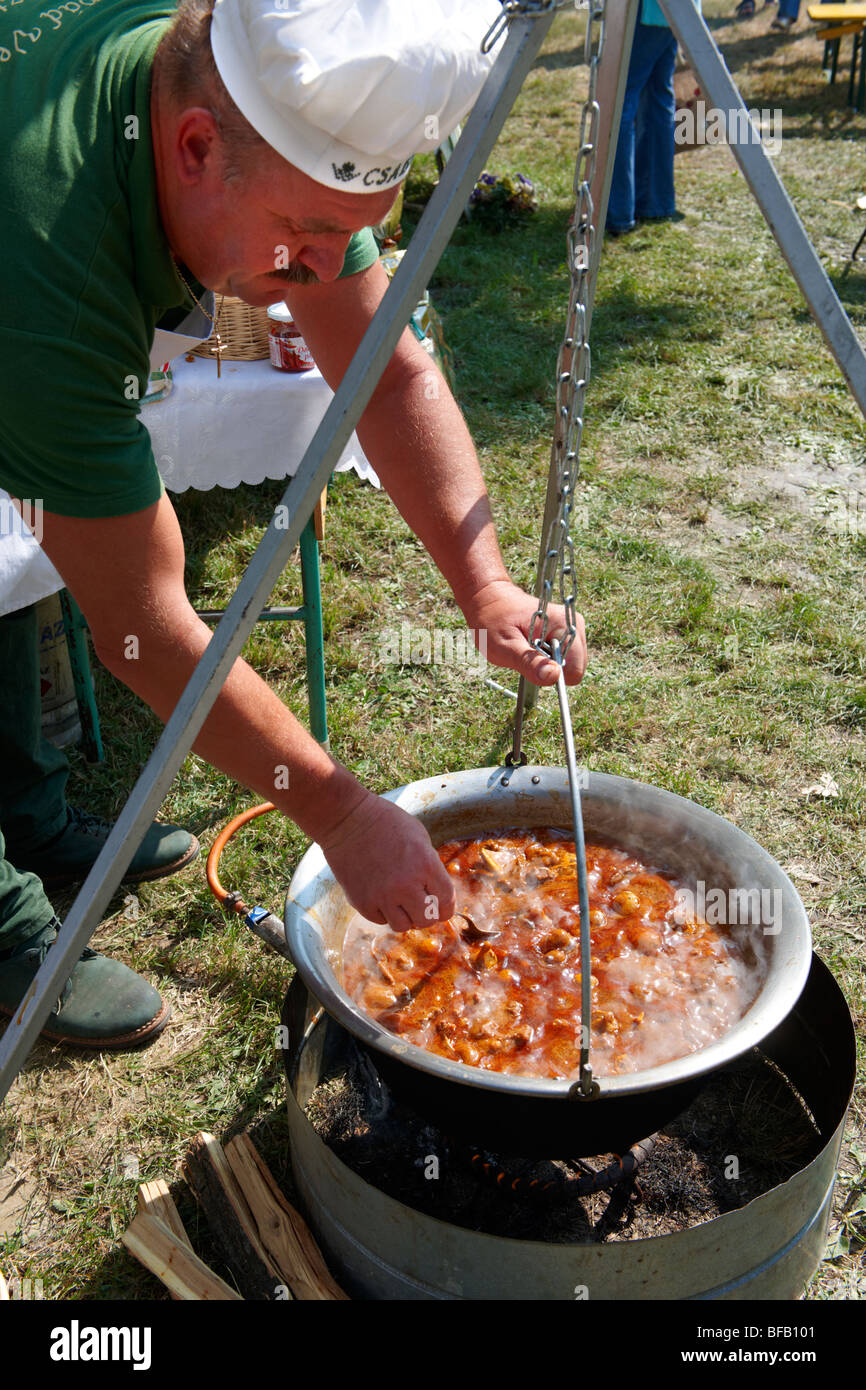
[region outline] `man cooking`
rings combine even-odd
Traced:
[[[184,0],[178,9],[157,0],[70,0],[55,7],[19,0],[14,10],[0,4],[0,98],[5,136],[0,165],[6,248],[0,316],[4,361],[0,415],[0,483],[15,499],[42,499],[42,546],[85,613],[100,661],[167,720],[211,636],[185,596],[183,540],[138,413],[155,326],[170,327],[195,307],[212,314],[211,290],[264,306],[284,298],[326,379],[336,388],[388,284],[368,228],[385,217],[414,152],[432,148],[471,108],[493,59],[480,54],[481,40],[500,8],[494,0]],[[194,746],[198,754],[275,804],[318,843],[351,902],[366,918],[400,929],[423,920],[431,894],[444,918],[454,909],[453,887],[419,821],[366,789],[315,741],[247,664],[237,660]],[[470,628],[486,633],[487,659],[546,685],[559,669],[527,641],[535,600],[512,584],[503,565],[474,448],[445,382],[430,392],[431,360],[407,331],[403,336],[357,428],[363,448],[396,505],[445,576]],[[9,817],[0,797],[0,1011],[11,1014],[56,936],[57,921],[41,881],[56,866],[85,875],[110,827],[64,805],[62,771],[30,752],[31,774],[17,776],[11,848],[3,848]],[[124,965],[85,950],[44,1030],[50,1038],[91,1047],[123,1047],[150,1041],[163,1029],[169,1012],[154,989]],[[155,825],[130,866],[137,877],[156,877],[189,862],[197,846],[184,830]],[[20,745],[30,687],[16,662],[13,623],[0,676],[0,739]],[[583,623],[565,664],[570,684],[584,673]],[[563,610],[553,608],[551,632],[565,632]]]

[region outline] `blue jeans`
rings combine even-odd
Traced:
[[[637,218],[663,218],[676,212],[674,185],[674,146],[675,102],[673,82],[677,42],[669,27],[637,22],[635,29],[607,214],[607,228],[614,231],[630,230]]]
[[[800,0],[779,0],[778,13],[779,17],[786,17],[791,18],[795,22],[798,18],[800,6]]]

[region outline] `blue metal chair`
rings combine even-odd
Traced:
[[[300,621],[304,624],[306,669],[310,726],[314,737],[328,750],[329,744],[326,703],[322,614],[319,556],[319,544],[324,538],[325,493],[300,537],[300,550],[303,603],[299,606],[266,608],[259,614],[259,621]],[[86,639],[87,623],[72,595],[65,589],[59,594],[82,732],[81,745],[88,762],[97,763],[103,760],[104,752]],[[196,610],[203,621],[219,621],[223,610]]]

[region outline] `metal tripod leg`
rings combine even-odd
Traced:
[[[727,114],[729,132],[734,121],[737,134],[749,130],[749,139],[732,141],[731,150],[804,297],[862,412],[866,415],[866,355],[782,183],[747,114],[742,98],[704,21],[691,0],[659,0],[663,10],[692,67],[710,106]]]
[[[81,953],[90,938],[212,706],[282,569],[287,563],[341,453],[362,414],[431,275],[553,20],[553,9],[512,17],[506,40],[404,257],[311,443],[202,658],[180,698],[155,749],[62,926],[57,942],[48,954],[0,1041],[0,1101],[6,1095]],[[276,523],[288,516],[287,527]]]

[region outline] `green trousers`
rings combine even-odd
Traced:
[[[63,830],[67,818],[65,790],[69,769],[65,755],[42,737],[38,634],[35,606],[0,617],[0,951],[9,950],[50,923],[55,913],[38,877],[14,868],[15,855],[46,843]]]

